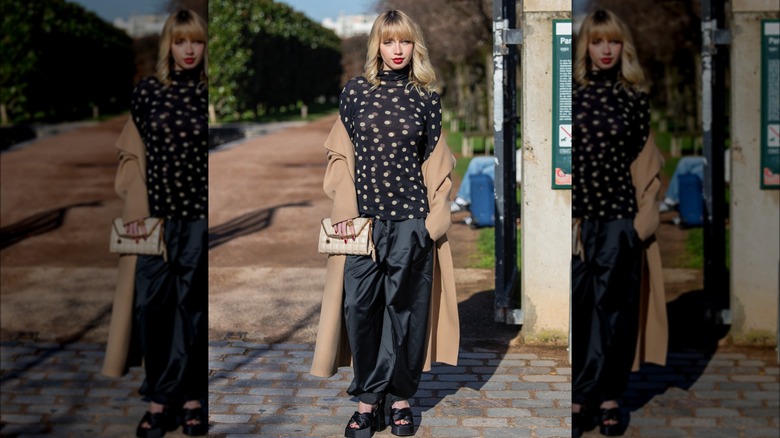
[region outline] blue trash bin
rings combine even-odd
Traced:
[[[494,181],[490,176],[482,174],[479,174],[470,176],[471,198],[471,203],[470,208],[473,227],[483,227],[494,226],[495,222],[495,202]]]
[[[679,210],[679,214],[682,225],[688,227],[697,227],[703,225],[703,188],[701,179],[698,176],[690,174],[685,174],[678,177],[678,185],[680,197]]]

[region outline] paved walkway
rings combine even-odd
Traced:
[[[414,402],[413,410],[421,427],[416,436],[424,437],[535,437],[568,436],[570,431],[570,369],[565,362],[540,358],[537,354],[507,353],[486,350],[461,353],[459,366],[435,366],[430,373],[425,373]],[[264,345],[237,341],[214,341],[210,350],[212,371],[210,384],[212,433],[217,436],[343,436],[344,425],[355,409],[356,403],[344,392],[352,378],[351,369],[343,368],[329,380],[308,375],[313,350],[311,345],[297,344]],[[379,436],[391,436],[388,429]]]
[[[631,417],[626,437],[777,437],[780,424],[778,417],[780,379],[773,350],[744,350],[740,352],[673,352],[666,367],[647,366],[633,375],[625,405]],[[461,352],[459,367],[437,366],[424,376],[413,407],[419,427],[418,437],[569,437],[570,367],[557,351],[554,360],[538,353],[509,353],[498,350],[474,349]],[[234,340],[212,340],[210,348],[210,437],[323,437],[342,436],[344,425],[356,405],[344,392],[351,379],[351,370],[344,368],[329,380],[308,375],[313,348],[310,344],[266,344]],[[101,436],[106,437],[131,436],[145,408],[136,393],[143,373],[139,367],[121,379],[106,378],[99,374],[104,345],[87,343],[65,345],[27,341],[2,341],[2,394],[0,398],[0,434],[4,437],[58,436],[63,437]],[[595,429],[585,436],[600,436]],[[391,436],[388,429],[377,436]],[[169,436],[183,436],[179,430]]]

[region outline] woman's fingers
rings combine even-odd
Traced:
[[[349,233],[352,237],[352,239],[354,242],[356,233],[355,229],[354,224],[351,220],[349,221],[348,222]]]
[[[127,235],[131,236],[137,241],[142,237],[146,235],[146,229],[144,220],[138,220],[140,221],[135,221],[128,223],[124,225],[125,230]]]
[[[344,239],[345,243],[347,242],[347,237],[352,235],[354,240],[355,229],[351,219],[346,221],[342,221],[334,225],[334,233],[338,236]]]

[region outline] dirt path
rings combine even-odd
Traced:
[[[96,126],[79,129],[44,139],[17,150],[3,152],[0,156],[0,224],[2,236],[0,295],[2,323],[0,327],[0,339],[27,338],[64,341],[104,341],[116,276],[117,256],[108,253],[108,239],[111,220],[120,214],[122,205],[112,189],[117,160],[114,144],[127,118],[123,115]]]

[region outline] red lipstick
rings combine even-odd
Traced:
[[[403,63],[404,59],[405,58],[393,58],[393,62],[396,64],[400,64]]]

